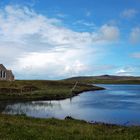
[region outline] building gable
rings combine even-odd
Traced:
[[[2,64],[0,64],[0,70],[6,70],[5,66]]]
[[[7,70],[3,64],[0,64],[0,80],[13,81],[14,80],[14,76],[11,70]]]

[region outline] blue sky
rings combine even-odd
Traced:
[[[68,1],[64,0],[23,0],[25,1],[17,0],[1,0],[0,3],[0,61],[2,63],[14,71],[15,76],[19,79],[60,79],[73,76],[86,75],[100,75],[104,74],[123,75],[131,75],[140,76],[140,0],[89,0],[72,0]]]

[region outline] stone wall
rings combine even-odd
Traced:
[[[11,70],[7,70],[1,63],[0,65],[0,80],[13,81],[14,81],[14,76]]]

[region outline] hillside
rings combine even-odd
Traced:
[[[87,83],[102,84],[140,84],[140,77],[130,76],[123,76],[107,75],[102,75],[100,76],[84,76],[74,77],[66,79],[63,80],[66,81],[74,81],[72,82],[78,81],[83,83]]]

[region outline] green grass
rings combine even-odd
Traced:
[[[140,80],[134,79],[136,80],[130,79],[98,79],[90,77],[89,78],[87,77],[83,78],[85,77],[81,78],[76,78],[76,77],[72,79],[66,79],[62,81],[66,81],[74,82],[78,81],[84,83],[100,84],[140,84]]]
[[[99,124],[90,124],[83,121],[75,120],[67,120],[47,119],[39,119],[31,118],[24,116],[18,116],[0,115],[0,140],[140,140],[140,127],[133,126],[129,127],[111,125]]]
[[[71,92],[72,87],[74,86],[75,82],[65,81],[58,81],[40,80],[17,80],[12,82],[6,81],[0,81],[0,100],[45,100],[51,100],[55,99],[56,100],[68,98],[76,95],[84,91],[96,90],[103,89],[103,88],[98,87],[90,85],[79,83],[78,84],[75,89]]]

